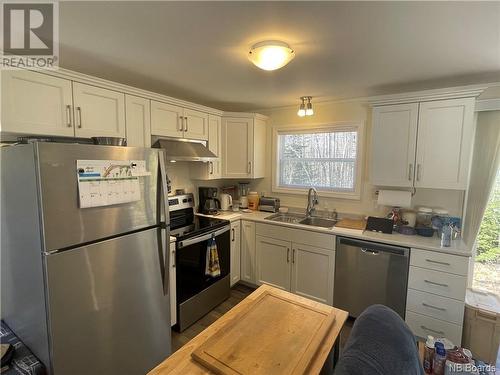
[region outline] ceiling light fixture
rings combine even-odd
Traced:
[[[302,103],[301,103],[298,111],[297,114],[300,117],[304,117],[306,115],[305,102],[305,97],[301,97]]]
[[[278,69],[289,63],[295,56],[294,50],[286,43],[279,41],[263,41],[252,46],[248,54],[249,60],[255,65],[261,69],[270,71]]]
[[[300,117],[308,116],[312,116],[314,113],[311,102],[312,98],[311,96],[304,96],[300,98],[302,102],[301,103],[298,110],[297,115]],[[306,101],[307,99],[307,103],[306,105]]]

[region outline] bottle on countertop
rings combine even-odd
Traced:
[[[442,342],[435,342],[435,352],[433,358],[432,373],[435,375],[444,375],[445,366],[446,358],[446,351]]]
[[[435,340],[434,342],[434,337],[428,334],[427,339],[427,340],[425,344],[425,348],[423,362],[423,367],[426,374],[432,374],[432,367],[435,348],[434,349]]]
[[[446,225],[442,227],[441,232],[441,246],[444,247],[450,247],[451,245],[452,233],[453,229],[451,225],[450,224],[446,224]]]

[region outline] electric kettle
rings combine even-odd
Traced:
[[[233,204],[232,200],[232,196],[228,194],[224,193],[223,192],[220,196],[221,210],[226,211],[228,211],[232,209],[232,204]]]

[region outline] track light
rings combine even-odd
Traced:
[[[308,116],[312,116],[314,113],[311,102],[312,98],[311,96],[304,96],[299,99],[301,99],[301,103],[298,110],[297,115],[300,117]],[[306,103],[307,100],[307,105]]]

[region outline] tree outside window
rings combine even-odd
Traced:
[[[477,252],[475,260],[474,268],[473,287],[495,293],[500,296],[500,171],[499,169],[481,225],[477,241]]]

